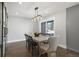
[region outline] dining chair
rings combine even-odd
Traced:
[[[25,35],[26,43],[26,48],[28,48],[28,35],[27,34],[23,34]]]
[[[36,52],[39,52],[37,51],[38,50],[37,48],[38,48],[38,43],[33,40],[33,38],[31,36],[28,36],[28,48],[29,48],[29,50],[31,50],[32,53],[32,56],[36,56]],[[37,50],[36,49],[37,49]],[[38,55],[37,55],[38,56]]]
[[[56,56],[57,44],[57,42],[56,37],[51,37],[49,38],[48,39],[48,44],[41,45],[40,47],[43,51],[41,54],[47,53],[49,57]]]

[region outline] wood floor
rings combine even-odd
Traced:
[[[26,42],[22,41],[21,42],[11,43],[7,44],[6,57],[31,57],[31,53],[29,52],[28,51],[26,47]],[[60,47],[58,47],[57,50],[56,56],[59,57],[78,57],[79,55],[79,54],[72,51],[67,50]]]
[[[7,45],[6,57],[30,57],[31,56],[29,52],[28,54],[28,51],[26,47],[26,42],[22,41],[23,42],[10,43]]]

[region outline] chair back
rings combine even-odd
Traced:
[[[25,34],[24,33],[26,40],[28,40],[28,36],[29,35]]]
[[[48,38],[49,45],[49,49],[47,50],[52,51],[56,51],[57,49],[57,42],[56,37],[52,37]]]
[[[34,46],[38,45],[37,42],[36,43],[30,35],[28,41],[30,45]]]

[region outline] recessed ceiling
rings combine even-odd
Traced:
[[[30,19],[32,19],[32,18],[35,14],[34,8],[37,6],[39,7],[39,14],[40,14],[44,17],[46,17],[50,15],[60,11],[67,8],[77,4],[79,4],[78,2],[24,2],[20,3],[16,2],[6,2],[5,4],[7,8],[8,14],[10,16],[22,17]]]

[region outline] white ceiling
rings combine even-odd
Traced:
[[[17,2],[9,2],[5,3],[5,4],[7,8],[8,14],[10,16],[24,17],[25,18],[31,19],[35,14],[34,8],[37,6],[39,7],[39,14],[40,14],[44,17],[46,17],[50,15],[58,12],[62,10],[77,4],[79,4],[78,2],[22,2],[22,4],[20,4]]]

